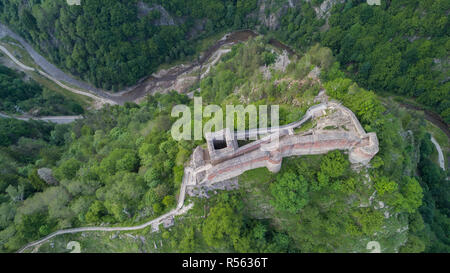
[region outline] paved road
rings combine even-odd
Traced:
[[[58,80],[63,81],[80,89],[89,91],[101,97],[106,99],[113,100],[111,96],[103,91],[94,87],[87,83],[76,79],[65,73],[54,65],[47,61],[45,58],[35,51],[33,47],[29,44],[21,37],[15,33],[5,25],[0,23],[0,38],[7,36],[9,36],[19,42],[24,48],[32,58],[36,64],[40,66],[45,72],[53,78]]]
[[[128,227],[85,227],[69,229],[61,230],[55,232],[37,241],[28,244],[19,250],[18,249],[18,253],[22,253],[24,251],[29,248],[43,243],[56,236],[66,234],[70,234],[91,231],[103,231],[107,232],[120,231],[133,231],[143,229],[147,227],[161,224],[163,220],[167,219],[169,217],[174,217],[185,213],[194,206],[190,204],[180,209],[175,209],[170,212],[150,221],[145,223],[141,225]]]
[[[21,68],[26,71],[34,71],[49,79],[55,83],[59,86],[74,93],[89,97],[101,103],[101,105],[106,104],[117,104],[116,102],[110,99],[97,96],[88,92],[84,91],[74,88],[68,86],[63,83],[47,73],[41,70],[30,67],[22,63],[18,60],[4,47],[0,45],[0,51],[1,51],[7,55],[13,62]]]
[[[434,144],[438,152],[438,159],[440,167],[445,171],[445,162],[443,152],[439,144],[433,136],[431,136],[431,140],[433,144]]]
[[[25,121],[34,120],[39,120],[47,122],[52,122],[58,124],[66,124],[71,123],[78,119],[82,119],[83,118],[81,115],[77,116],[52,116],[38,117],[34,117],[18,116],[18,117],[6,115],[7,114],[0,113],[0,118],[12,118]]]

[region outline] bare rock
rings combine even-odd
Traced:
[[[318,17],[318,18],[322,19],[323,18],[328,18],[330,15],[331,10],[335,4],[342,3],[346,1],[344,0],[326,0],[318,7],[314,7],[314,9]]]
[[[175,25],[174,19],[171,16],[162,6],[158,5],[154,5],[153,7],[150,7],[145,3],[139,0],[138,5],[138,13],[139,17],[145,16],[149,13],[154,10],[157,10],[160,14],[160,18],[154,23],[157,25],[164,26],[171,25]]]
[[[40,168],[42,169],[38,169],[37,172],[40,178],[45,181],[48,185],[50,185],[54,186],[59,184],[59,182],[54,178],[52,174],[52,170],[48,168]]]

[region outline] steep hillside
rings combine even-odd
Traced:
[[[218,1],[202,0],[180,1],[155,1],[119,0],[90,0],[79,6],[68,6],[65,0],[26,1],[13,0],[0,3],[0,20],[15,29],[53,62],[62,68],[75,74],[97,86],[106,89],[118,90],[135,83],[140,79],[151,74],[160,64],[184,58],[196,52],[192,38],[188,43],[189,34],[195,25],[202,24],[195,38],[201,35],[209,35],[234,25],[240,27],[242,22],[234,22],[234,18],[240,18],[256,7],[256,1]],[[178,19],[166,23],[161,18],[168,15],[167,11]],[[153,8],[155,4],[162,4],[156,8]]]
[[[368,6],[366,1],[312,0],[251,0],[169,0],[89,0],[78,6],[68,6],[64,0],[13,0],[0,2],[0,19],[22,35],[39,51],[60,67],[101,88],[119,90],[151,74],[162,64],[192,58],[202,46],[195,43],[233,29],[246,28],[257,29],[262,35],[251,32],[249,41],[216,49],[205,64],[195,64],[195,73],[181,76],[194,79],[179,87],[176,71],[186,67],[179,65],[160,73],[168,78],[166,86],[155,86],[166,93],[145,97],[139,104],[130,102],[86,111],[84,118],[67,125],[0,118],[0,252],[12,252],[57,230],[79,227],[135,227],[166,214],[176,207],[185,176],[185,168],[195,147],[206,147],[205,140],[176,141],[169,132],[176,119],[170,115],[173,107],[182,104],[194,108],[193,96],[201,96],[204,104],[215,104],[224,109],[229,105],[280,105],[280,124],[287,124],[302,118],[310,107],[332,99],[352,111],[367,133],[376,133],[380,150],[368,165],[350,163],[348,152],[335,150],[327,153],[284,158],[280,173],[271,173],[264,168],[250,170],[231,181],[232,186],[219,187],[187,198],[195,207],[158,230],[152,226],[129,232],[89,231],[53,237],[26,251],[67,252],[67,242],[74,240],[81,242],[85,252],[370,252],[369,242],[379,242],[382,252],[449,252],[449,200],[448,173],[437,164],[437,153],[429,132],[433,132],[422,114],[402,108],[392,95],[413,100],[440,114],[448,123],[449,113],[448,51],[449,42],[448,1],[382,1],[382,6]],[[52,113],[77,112],[78,107],[70,101],[55,96],[9,69],[0,67],[0,111],[39,111]],[[349,131],[338,111],[324,111],[323,116],[343,123],[327,123],[313,118],[292,133],[316,135],[314,129]],[[178,87],[180,93],[170,90]]]
[[[84,112],[83,108],[76,102],[66,98],[47,89],[44,89],[33,81],[28,82],[27,80],[23,78],[24,76],[4,66],[0,65],[0,112],[23,115],[24,113],[36,116],[63,115],[69,115],[80,114]]]
[[[337,69],[329,49],[316,47],[302,57],[290,56],[264,42],[260,37],[245,44],[236,45],[198,86],[206,104],[216,102],[222,105],[232,102],[250,104],[280,103],[281,107],[281,123],[287,123],[302,116],[323,87],[330,97],[338,99],[355,112],[367,131],[376,132],[380,140],[380,151],[369,168],[350,166],[346,154],[335,151],[325,155],[307,156],[286,160],[279,174],[270,174],[264,169],[253,170],[239,177],[239,190],[216,193],[210,191],[211,199],[191,197],[196,206],[187,215],[175,220],[175,226],[155,233],[148,229],[131,233],[93,233],[58,236],[45,243],[40,250],[45,252],[64,251],[68,240],[77,239],[86,247],[85,251],[210,252],[342,252],[367,251],[366,246],[369,241],[379,241],[384,252],[408,251],[413,252],[423,251],[427,241],[413,234],[424,229],[415,223],[423,218],[416,211],[421,204],[423,190],[414,175],[418,143],[414,140],[424,138],[420,119],[390,107],[385,109],[374,94],[359,87],[348,79]],[[3,219],[0,238],[5,241],[2,251],[11,251],[54,230],[76,226],[105,225],[133,226],[163,214],[173,207],[180,184],[184,165],[194,147],[202,142],[176,142],[170,136],[170,109],[175,104],[193,104],[187,97],[173,93],[167,95],[151,97],[140,105],[129,104],[107,108],[92,114],[68,128],[55,128],[51,141],[58,141],[61,152],[44,160],[31,161],[28,166],[28,176],[16,171],[21,184],[9,187],[6,180],[2,209],[13,211]],[[34,171],[44,167],[51,168],[60,185],[48,185]],[[282,189],[287,185],[301,189],[297,198],[286,199]],[[21,163],[16,167],[12,166],[8,168],[12,173]],[[20,190],[31,182],[26,191]],[[405,133],[411,130],[414,138]]]
[[[450,122],[450,96],[449,67],[450,23],[448,16],[450,5],[448,1],[442,0],[437,1],[419,0],[404,0],[400,1],[381,1],[382,6],[370,6],[364,1],[310,1],[310,4],[303,3],[296,7],[288,10],[281,20],[281,27],[273,34],[297,49],[304,50],[316,42],[320,43],[331,48],[347,75],[364,87],[380,94],[394,94],[414,99],[421,104],[436,112],[448,123]],[[322,12],[325,7],[328,12]]]

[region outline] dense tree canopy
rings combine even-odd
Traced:
[[[277,182],[271,185],[271,190],[272,194],[275,198],[274,205],[277,209],[284,210],[294,213],[298,211],[306,205],[308,201],[308,181],[302,176],[298,176],[294,173],[286,173],[278,179],[277,178]]]
[[[449,110],[450,104],[450,82],[448,82],[448,69],[444,63],[448,61],[449,36],[450,22],[448,18],[449,2],[444,0],[433,1],[429,0],[403,0],[401,1],[384,1],[381,7],[370,6],[364,3],[360,4],[350,3],[336,6],[329,20],[330,28],[323,36],[324,45],[331,47],[339,60],[346,68],[350,75],[361,85],[371,90],[379,92],[388,92],[416,98],[422,103],[440,114],[446,121],[450,122]]]
[[[198,86],[205,103],[280,104],[280,124],[288,123],[301,117],[322,88],[353,111],[367,132],[377,132],[381,150],[368,167],[350,165],[346,152],[332,151],[326,154],[283,159],[281,172],[274,175],[263,168],[250,171],[239,177],[239,190],[218,193],[208,199],[192,198],[195,205],[181,224],[151,235],[167,243],[162,250],[181,252],[331,252],[366,251],[366,241],[378,240],[389,251],[416,252],[448,252],[450,243],[448,238],[449,194],[447,175],[433,160],[434,147],[426,131],[423,117],[400,109],[392,102],[380,99],[375,93],[386,91],[416,97],[421,102],[435,108],[444,116],[448,108],[448,82],[442,78],[442,69],[436,67],[443,63],[448,45],[448,20],[444,15],[448,7],[445,1],[392,1],[379,7],[370,7],[361,1],[349,1],[336,7],[328,22],[330,30],[319,33],[319,28],[325,20],[317,21],[313,7],[322,1],[313,1],[291,10],[281,20],[280,38],[307,52],[300,57],[294,56],[285,70],[277,70],[272,66],[280,52],[261,37],[236,45]],[[203,142],[175,141],[170,137],[170,110],[174,104],[193,104],[186,96],[171,91],[171,94],[150,96],[140,104],[128,103],[87,112],[84,119],[67,126],[0,118],[0,251],[12,251],[55,230],[86,225],[136,225],[165,213],[175,206],[185,165],[193,148]],[[189,41],[194,23],[203,24],[205,36],[229,27],[239,28],[250,24],[242,19],[256,7],[256,1],[171,0],[147,0],[148,5],[160,4],[174,19],[174,25],[157,25],[162,13],[154,9],[146,14],[137,8],[137,1],[92,0],[79,7],[68,7],[63,0],[23,1],[0,2],[0,19],[10,24],[57,64],[101,87],[119,89],[154,71],[157,65],[195,53]],[[23,109],[42,100],[55,104],[39,86],[22,80],[20,75],[0,66],[1,111],[16,111],[16,105]],[[41,167],[51,168],[59,184],[50,186],[36,174]],[[315,68],[320,68],[320,82],[306,77]],[[310,44],[321,40],[333,50],[315,45],[306,51]],[[305,130],[315,125],[311,121]]]
[[[193,54],[195,50],[193,41],[188,41],[192,27],[201,20],[205,20],[205,30],[200,34],[209,35],[217,30],[229,27],[241,27],[242,23],[236,24],[234,18],[242,18],[256,7],[256,0],[246,1],[221,0],[217,1],[207,0],[171,1],[147,0],[148,8],[138,9],[138,0],[89,0],[79,6],[68,6],[65,0],[54,0],[32,1],[11,0],[0,4],[0,21],[6,22],[30,41],[53,62],[99,87],[116,90],[134,84],[141,78],[151,74],[159,65]],[[150,9],[155,4],[160,4],[168,10],[174,19],[174,24],[157,24],[156,22],[162,15],[158,9]]]
[[[25,81],[23,72],[20,74],[0,64],[0,112],[17,114],[21,114],[24,112],[29,112],[35,115],[45,116],[50,115],[67,115],[80,114],[84,111],[80,104],[73,100],[44,88],[43,88],[33,81]]]

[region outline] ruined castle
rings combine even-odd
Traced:
[[[185,168],[185,180],[186,192],[191,195],[195,195],[203,188],[226,181],[236,177],[249,170],[264,167],[275,173],[279,171],[284,157],[318,154],[324,154],[333,150],[343,150],[348,152],[350,163],[366,165],[379,152],[379,143],[375,133],[366,133],[352,111],[336,102],[327,101],[311,107],[301,120],[278,128],[269,128],[232,132],[227,127],[223,130],[206,135],[206,149],[199,146],[194,150],[189,166]],[[257,134],[257,140],[239,147],[237,139],[248,138]],[[302,125],[308,122],[312,122],[311,129],[302,130]]]
[[[237,177],[246,171],[257,168],[265,167],[272,172],[279,172],[284,157],[317,154],[323,154],[333,150],[342,150],[347,151],[352,164],[359,164],[366,165],[379,152],[379,143],[375,133],[366,133],[352,111],[336,102],[325,101],[310,108],[301,120],[287,125],[275,128],[253,129],[245,131],[232,132],[227,129],[206,135],[207,143],[205,148],[198,146],[194,151],[188,166],[185,167],[183,179],[178,200],[177,207],[165,214],[138,226],[126,227],[89,227],[60,230],[50,234],[42,239],[29,243],[17,252],[22,252],[28,248],[41,244],[58,235],[89,231],[131,231],[150,227],[152,232],[158,231],[161,225],[165,228],[174,225],[175,217],[183,215],[193,207],[194,203],[184,204],[186,194],[194,196],[206,196],[203,191],[213,189],[234,189],[237,185]],[[239,147],[237,139],[251,138],[255,135],[257,140]],[[313,125],[306,129],[302,128],[308,121]]]

